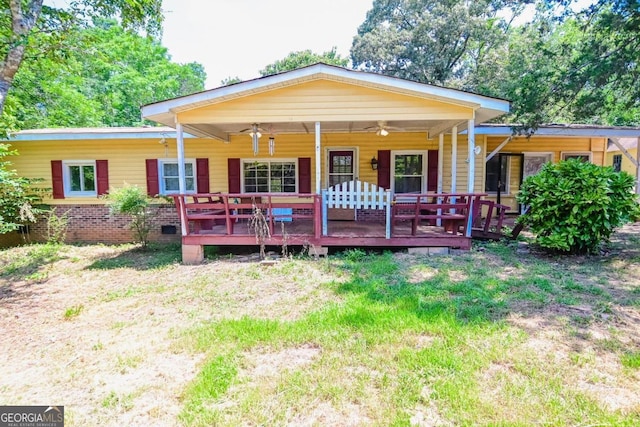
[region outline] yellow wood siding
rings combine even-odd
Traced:
[[[556,137],[538,136],[534,135],[529,139],[522,137],[516,137],[500,150],[504,153],[547,152],[553,153],[554,162],[558,162],[561,158],[561,153],[566,152],[592,152],[592,163],[599,165],[604,165],[604,154],[606,138],[565,137]],[[501,136],[487,136],[487,153],[491,153],[507,137]]]
[[[617,150],[618,151],[611,151],[606,153],[605,165],[609,166],[613,166],[613,156],[617,154],[622,156],[621,170],[626,172],[634,176],[636,175],[636,168],[633,164],[621,151]],[[634,159],[637,159],[637,148],[632,149],[626,149]]]
[[[463,120],[473,118],[473,112],[471,108],[353,85],[331,81],[321,80],[275,90],[200,108],[177,114],[180,123],[214,123],[247,122],[249,116],[253,122],[288,122],[343,121],[374,120],[426,120],[442,118]]]

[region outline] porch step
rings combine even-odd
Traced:
[[[451,252],[449,247],[411,247],[407,249],[409,254],[432,255],[447,255]]]
[[[310,245],[309,248],[308,252],[310,256],[312,256],[317,259],[321,256],[327,257],[328,255],[328,247]]]

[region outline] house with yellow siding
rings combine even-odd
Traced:
[[[12,161],[19,175],[43,179],[43,186],[52,190],[47,203],[70,215],[69,240],[116,243],[132,239],[124,218],[108,215],[104,198],[109,189],[127,184],[140,186],[159,201],[151,239],[182,241],[184,262],[200,262],[204,245],[256,245],[256,232],[248,227],[257,209],[261,212],[270,232],[263,244],[298,244],[318,248],[333,246],[470,247],[471,229],[479,211],[473,205],[483,198],[518,208],[514,198],[524,177],[537,171],[544,162],[576,157],[605,165],[608,137],[639,137],[640,129],[567,126],[542,127],[530,138],[514,136],[509,126],[486,124],[510,111],[506,100],[318,63],[308,67],[143,106],[142,117],[158,123],[159,127],[90,129],[43,129],[17,132],[8,142],[21,154]],[[35,235],[45,227],[40,222],[31,228]]]

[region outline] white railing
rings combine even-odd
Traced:
[[[322,232],[325,237],[328,233],[328,227],[327,210],[331,208],[385,210],[386,222],[386,229],[385,236],[388,240],[391,236],[391,215],[392,195],[390,190],[386,190],[371,183],[356,180],[339,184],[322,190]]]

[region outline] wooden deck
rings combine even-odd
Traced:
[[[473,200],[480,200],[483,195],[475,194],[427,194],[403,195],[386,206],[359,211],[357,221],[323,221],[323,196],[312,194],[229,194],[216,193],[181,196],[173,196],[180,216],[184,259],[186,249],[201,253],[204,245],[247,245],[254,246],[258,244],[255,230],[256,212],[260,218],[264,237],[263,243],[269,246],[290,245],[356,247],[444,247],[466,249],[471,247],[471,228],[470,214],[473,210]]]
[[[358,247],[366,246],[375,247],[447,247],[469,249],[471,239],[463,235],[446,232],[443,227],[432,226],[425,224],[418,225],[416,234],[412,236],[412,224],[408,222],[398,223],[394,228],[394,233],[390,239],[385,238],[385,224],[369,222],[345,221],[328,221],[329,235],[314,237],[314,221],[301,219],[290,222],[276,223],[270,238],[265,240],[265,244],[279,246],[286,242],[287,245],[300,245]],[[225,225],[214,225],[211,229],[203,230],[183,236],[183,244],[194,245],[256,245],[256,237],[246,220],[235,224],[234,229],[234,234],[228,236]]]

